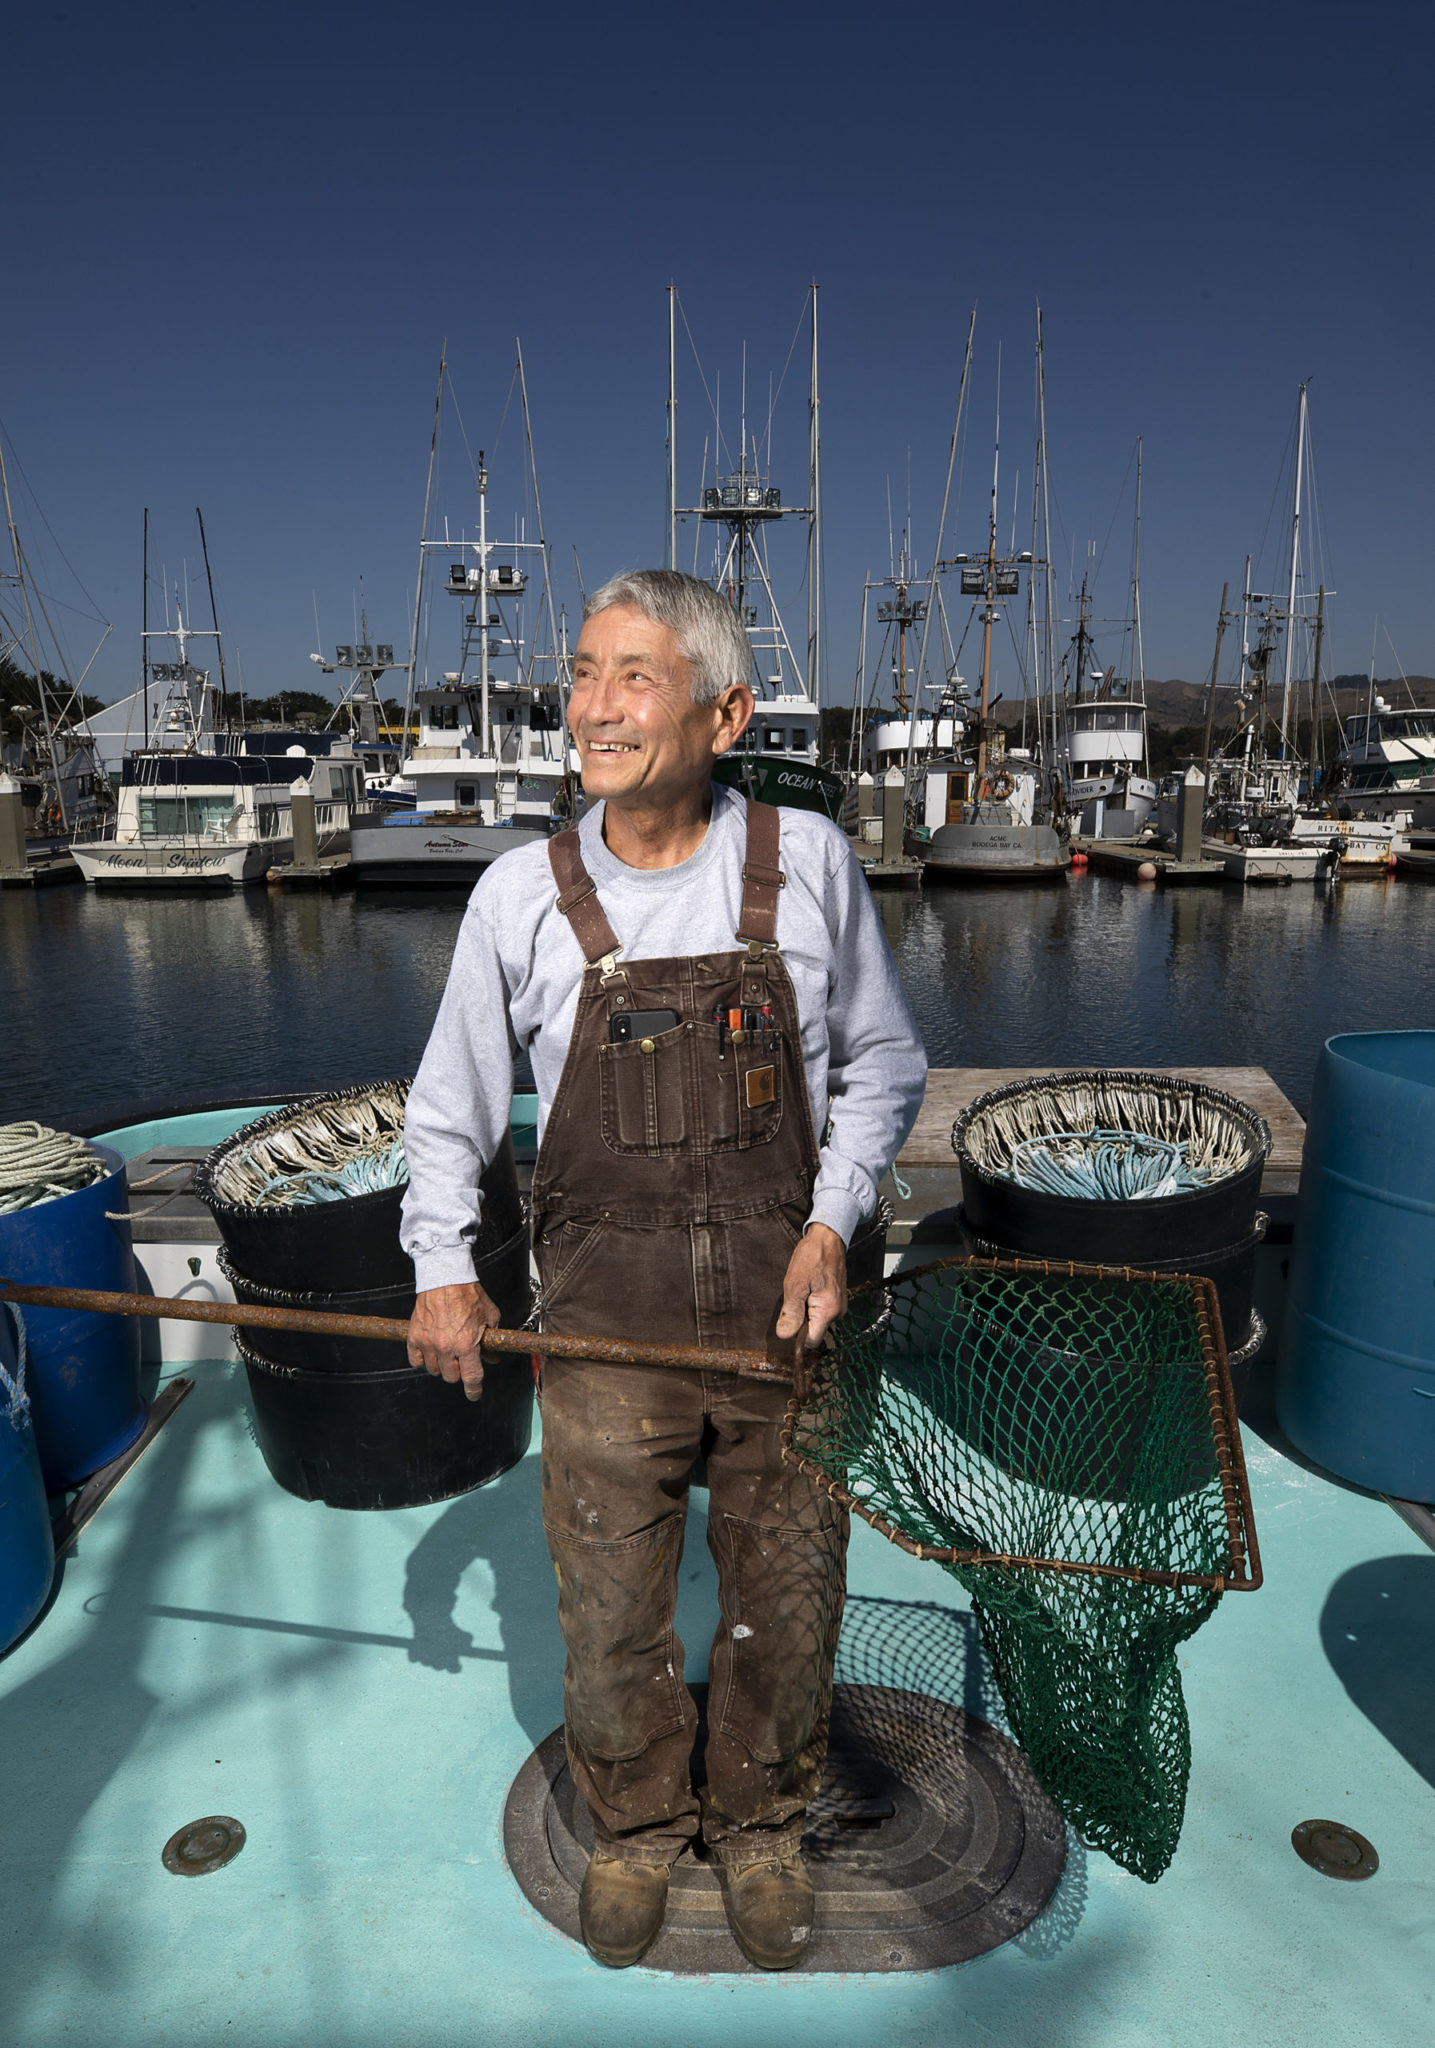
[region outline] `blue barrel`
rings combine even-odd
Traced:
[[[14,1306],[0,1304],[0,1653],[9,1648],[33,1621],[49,1594],[55,1562],[49,1513],[26,1393],[23,1324]]]
[[[36,1440],[47,1487],[51,1492],[78,1484],[127,1448],[143,1430],[147,1407],[140,1393],[140,1333],[135,1318],[58,1309],[27,1308],[29,1391]],[[124,1157],[107,1146],[92,1145],[112,1170],[91,1186],[0,1217],[0,1274],[14,1283],[134,1292],[136,1285]]]
[[[1292,1442],[1320,1466],[1371,1490],[1422,1502],[1435,1501],[1435,1030],[1338,1035],[1327,1042],[1318,1066],[1306,1139],[1277,1390],[1278,1419]]]

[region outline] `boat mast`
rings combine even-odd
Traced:
[[[486,530],[486,502],[488,479],[484,452],[480,449],[477,485],[479,503],[479,538],[477,550],[479,563],[481,728],[481,757],[488,759],[491,746],[489,648],[489,588],[488,563],[489,547]]]
[[[811,347],[809,413],[809,476],[808,599],[807,697],[815,705],[820,704],[820,589],[821,567],[820,504],[820,417],[818,371],[818,284],[814,278],[811,287]]]
[[[1203,749],[1203,774],[1209,788],[1211,751],[1217,681],[1222,643],[1226,623],[1229,586],[1228,579],[1223,586],[1208,694],[1207,711]]]
[[[516,340],[517,362],[538,534],[544,569],[544,592],[550,632],[557,670],[555,681],[559,713],[562,754],[565,782],[569,772],[569,735],[566,711],[565,685],[567,678],[566,642],[560,650],[554,611],[551,570],[542,513],[521,342]]]
[[[148,507],[144,509],[143,526],[142,619],[142,688],[143,730],[142,746],[147,749],[151,743],[149,716],[149,668],[147,648],[148,634]]]
[[[977,800],[985,794],[988,747],[987,729],[989,705],[992,631],[995,617],[995,593],[1000,428],[1000,371],[999,367],[994,462],[989,521],[989,544],[986,569],[980,696],[980,716],[977,759]]]
[[[1144,651],[1142,636],[1139,585],[1142,503],[1142,437],[1138,436],[1136,470],[1135,521],[1133,552],[1132,596],[1133,645],[1133,680],[1138,682],[1144,704]]]
[[[669,314],[669,386],[667,406],[667,491],[666,550],[665,567],[676,569],[676,446],[675,329],[676,287],[671,281],[668,288]]]
[[[1280,728],[1280,759],[1286,759],[1299,555],[1299,539],[1307,413],[1307,385],[1303,381],[1299,387],[1297,433],[1297,446],[1288,601],[1287,607]]]
[[[1311,685],[1311,721],[1309,751],[1312,790],[1316,765],[1320,757],[1319,731],[1320,727],[1319,705],[1320,670],[1324,630],[1325,587],[1323,583],[1319,587],[1314,643]]]
[[[970,320],[959,386],[958,398],[941,509],[934,550],[915,677],[913,714],[909,720],[909,734],[904,769],[904,805],[911,797],[918,732],[922,681],[926,673],[928,637],[934,613],[939,610],[938,573],[942,565],[942,550],[962,427],[962,419],[973,346],[976,312],[974,307]],[[935,754],[941,704],[940,696],[931,725],[931,752]]]
[[[221,714],[226,732],[230,730],[229,700],[222,641],[219,633],[211,569],[207,549],[207,543],[201,509],[197,507],[196,512],[206,573],[220,675]]]
[[[1051,762],[1059,758],[1053,631],[1052,576],[1048,466],[1045,414],[1043,314],[1037,305],[1037,370],[1038,422],[1043,520],[1043,638],[1046,661],[1046,679],[1051,708]]]
[[[55,788],[55,799],[60,811],[62,829],[68,830],[69,822],[48,697],[41,668],[20,540],[14,517],[2,442],[0,442],[0,489],[3,493],[7,526],[13,554],[25,625],[36,682],[41,720]]]
[[[417,652],[423,588],[424,557],[435,467],[437,441],[446,368],[446,336],[441,345],[441,356],[437,384],[433,425],[421,531],[420,551],[407,675],[403,735],[401,753],[409,747],[415,689]]]

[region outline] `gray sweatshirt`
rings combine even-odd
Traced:
[[[466,909],[441,1006],[406,1108],[406,1149],[410,1175],[401,1232],[422,1289],[473,1279],[471,1247],[480,1211],[479,1176],[508,1129],[515,1049],[528,1053],[537,1087],[540,1137],[568,1050],[585,961],[568,921],[559,913],[546,843],[506,853],[482,874]],[[862,872],[838,827],[815,813],[782,809],[780,861],[788,881],[779,898],[777,942],[795,989],[815,1130],[825,1132],[810,1219],[829,1225],[846,1240],[875,1206],[877,1183],[904,1143],[923,1101],[925,1053]],[[740,796],[714,785],[712,819],[700,847],[678,867],[640,871],[617,860],[602,840],[602,804],[587,812],[580,825],[583,857],[627,961],[737,950],[746,811]]]

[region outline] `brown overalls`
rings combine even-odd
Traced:
[[[824,1763],[831,1677],[843,1603],[847,1519],[806,1477],[781,1463],[779,1439],[788,1389],[721,1374],[550,1361],[543,1373],[543,1509],[566,1647],[565,1714],[569,1763],[607,1852],[667,1862],[699,1833],[733,1867],[795,1848]],[[587,960],[566,1063],[548,1117],[533,1181],[533,1224],[546,1331],[773,1349],[786,1267],[807,1221],[818,1161],[794,990],[776,947],[780,813],[749,801],[739,952],[624,963],[571,828],[549,843],[559,901]],[[706,1788],[695,1794],[689,1764],[697,1721],[673,1619],[690,1473],[700,1449],[707,1455],[710,1547],[719,1571],[721,1617],[711,1653]],[[610,1020],[626,1010],[673,1009],[678,1026],[626,1044],[610,1041]],[[770,1006],[771,1028],[720,1048],[715,1011]]]

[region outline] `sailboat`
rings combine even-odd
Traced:
[[[745,384],[737,462],[723,468],[721,423],[715,420],[717,454],[709,483],[705,451],[700,502],[679,506],[677,480],[676,286],[669,286],[669,375],[667,473],[666,567],[677,567],[679,522],[698,521],[694,574],[704,532],[717,537],[707,579],[729,597],[745,627],[752,652],[751,684],[757,701],[754,716],[738,744],[715,765],[714,780],[763,802],[840,817],[844,779],[820,764],[820,643],[821,633],[820,424],[818,386],[818,286],[810,286],[809,463],[806,503],[784,503],[782,488],[772,477],[770,420],[765,452],[747,432]],[[777,604],[768,537],[785,519],[806,522],[807,635],[800,659]]]
[[[24,847],[28,864],[64,852],[76,830],[93,829],[114,810],[113,797],[83,706],[81,687],[111,628],[107,625],[78,683],[72,682],[42,594],[34,585],[14,510],[3,440],[0,436],[0,491],[13,569],[0,572],[0,662],[24,693],[10,708],[19,721],[19,737],[0,751],[0,772],[12,775],[18,783]],[[47,661],[41,628],[48,629],[53,655]]]
[[[1221,860],[1228,878],[1243,882],[1316,881],[1337,873],[1349,836],[1330,812],[1307,801],[1307,766],[1296,750],[1293,727],[1295,703],[1294,652],[1296,632],[1313,623],[1312,726],[1314,730],[1325,614],[1325,590],[1320,587],[1313,621],[1301,583],[1301,530],[1309,446],[1308,393],[1304,381],[1298,391],[1289,566],[1285,596],[1251,591],[1251,558],[1247,558],[1241,613],[1242,640],[1233,728],[1214,750],[1210,740],[1221,638],[1227,619],[1223,600],[1207,705],[1205,857]],[[1388,847],[1376,866],[1387,866]]]

